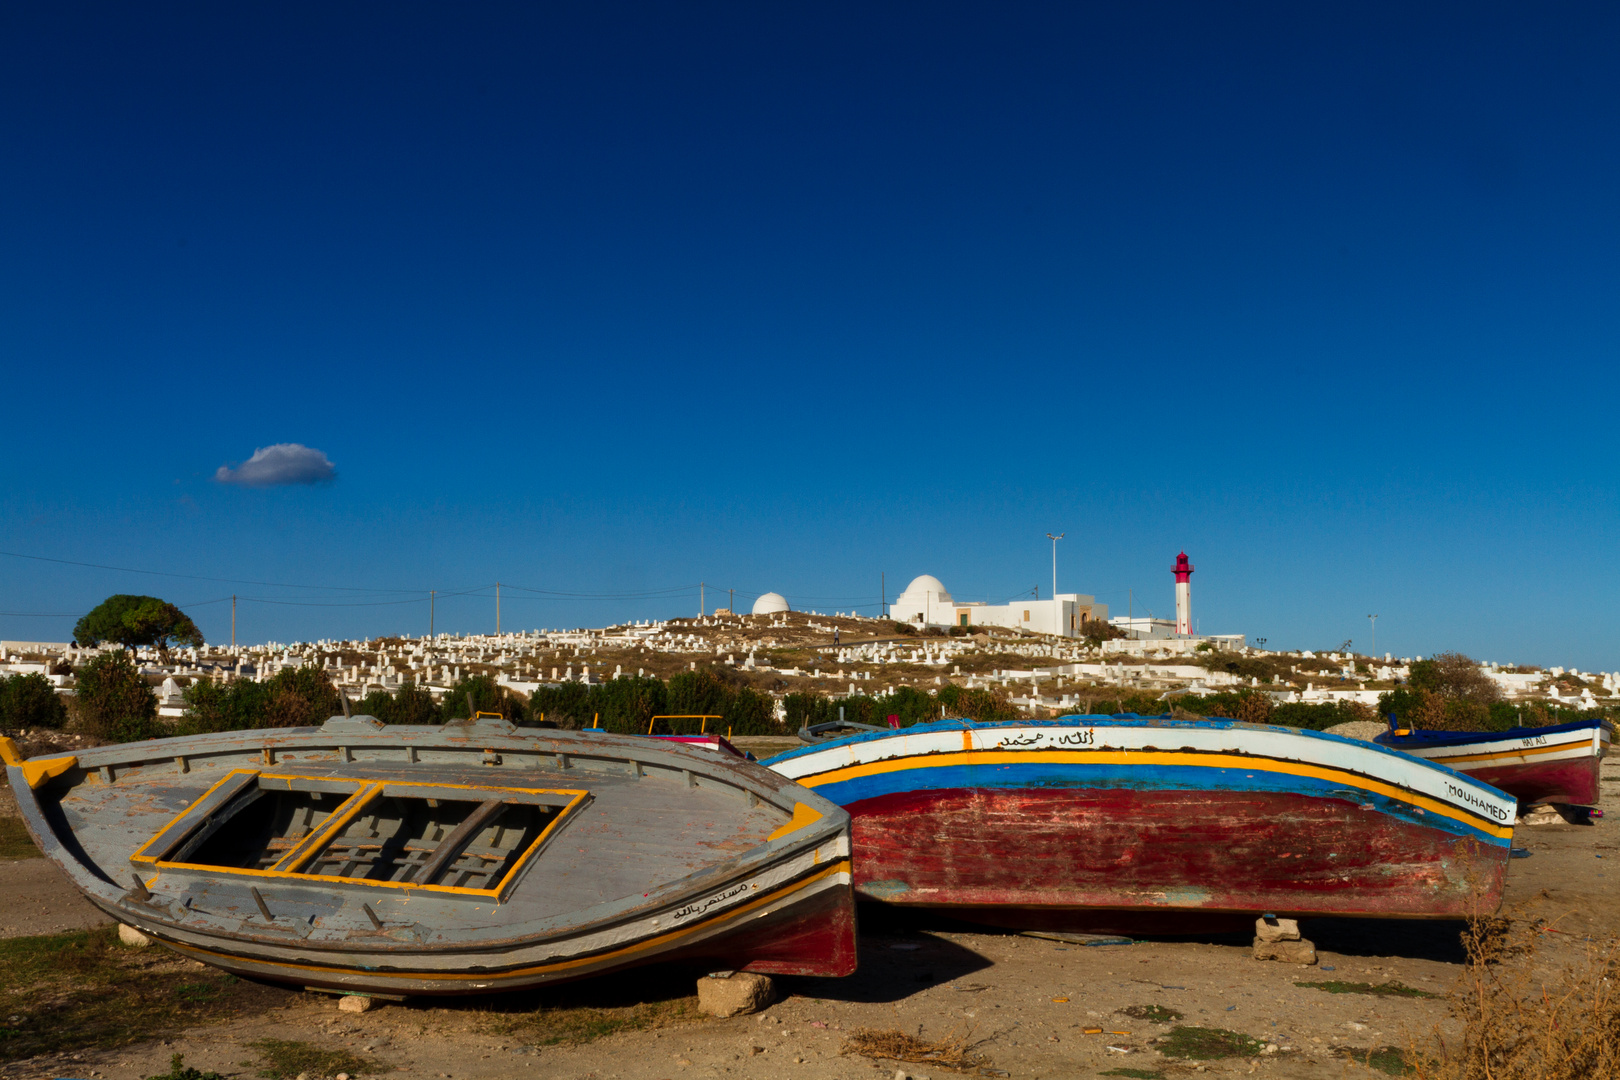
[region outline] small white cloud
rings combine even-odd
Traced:
[[[213,476],[216,482],[252,487],[262,487],[298,484],[312,484],[333,479],[336,475],[335,468],[324,452],[295,443],[283,443],[257,449],[250,459],[234,467],[221,466]]]

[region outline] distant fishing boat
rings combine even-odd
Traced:
[[[507,990],[671,959],[761,973],[842,976],[856,967],[848,814],[827,800],[732,754],[631,736],[518,728],[499,718],[432,726],[385,726],[371,717],[334,717],[321,727],[211,734],[102,747],[67,756],[20,760],[11,741],[0,739],[0,751],[23,814],[39,846],[98,908],[190,957],[244,975],[304,985],[391,994],[443,994]]]
[[[862,733],[776,755],[763,763],[846,808],[853,818],[855,888],[863,900],[951,909],[952,914],[1008,925],[1053,926],[1089,912],[1088,926],[1126,927],[1134,916],[1192,916],[1277,914],[1438,918],[1494,909],[1500,900],[1515,815],[1514,799],[1477,780],[1371,743],[1321,733],[1223,720],[1077,716],[1051,721],[992,723],[944,720],[891,731]]]
[[[1599,802],[1599,766],[1610,745],[1614,729],[1607,720],[1591,718],[1560,725],[1531,728],[1519,727],[1499,732],[1454,732],[1419,730],[1392,731],[1375,737],[1378,743],[1467,774],[1509,793],[1525,804],[1548,803],[1594,806]]]

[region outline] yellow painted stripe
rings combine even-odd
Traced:
[[[16,745],[10,738],[0,737],[0,761],[9,766],[18,767],[22,770],[25,781],[30,790],[37,789],[46,781],[64,773],[78,764],[78,760],[74,755],[46,759],[38,761],[26,761],[22,759]]]
[[[589,797],[588,790],[410,782],[361,781],[354,778],[277,773],[237,769],[229,772],[172,819],[130,857],[130,861],[165,869],[180,869],[304,882],[344,882],[371,887],[420,890],[490,898],[499,902],[510,884],[516,881],[520,871],[547,840]],[[488,889],[344,878],[291,871],[281,867],[298,864],[295,857],[314,847],[317,840],[328,844],[334,831],[349,820],[380,791],[384,796],[392,786],[428,789],[524,794],[554,794],[572,797],[502,880]],[[215,866],[155,860],[146,850],[198,804],[234,776],[244,773],[253,774],[269,780],[318,779],[369,785],[340,805],[324,824],[269,869],[225,868]]]
[[[1182,765],[1205,768],[1226,768],[1306,776],[1367,790],[1460,821],[1497,837],[1512,837],[1511,826],[1499,826],[1436,799],[1341,770],[1263,758],[1215,753],[1156,752],[1119,750],[987,751],[964,753],[937,753],[863,764],[798,778],[797,782],[811,788],[889,772],[967,765],[1021,764],[1036,761],[1075,764]]]
[[[1488,761],[1514,757],[1525,757],[1575,749],[1590,749],[1590,737],[1566,743],[1481,754],[1446,756],[1437,754],[1424,759],[1451,766],[1456,763]]]
[[[299,872],[310,861],[367,806],[381,795],[383,783],[373,783],[363,787],[338,806],[316,830],[294,846],[269,869],[273,872]]]
[[[776,840],[815,823],[825,816],[818,811],[802,802],[796,802],[791,819],[768,835],[767,842]]]
[[[219,788],[232,778],[242,774],[256,774],[258,770],[244,769],[235,769],[228,772],[206,790],[198,799],[183,809],[166,823],[144,844],[130,856],[130,862],[154,863],[155,859],[147,853],[147,849],[190,812],[196,805],[209,797]]]
[[[503,901],[509,885],[516,881],[522,868],[537,854],[548,839],[586,800],[590,793],[581,791],[564,807],[542,831],[502,879],[494,884],[491,890]]]
[[[165,942],[179,951],[194,955],[213,957],[287,970],[345,975],[368,975],[381,979],[415,979],[448,982],[493,982],[531,975],[564,971],[648,952],[691,935],[705,928],[731,920],[805,888],[831,875],[851,872],[851,862],[846,858],[814,874],[706,920],[604,953],[497,973],[418,972],[383,972],[323,965],[290,963],[244,956],[171,941]]]

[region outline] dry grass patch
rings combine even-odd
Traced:
[[[617,976],[570,984],[565,988],[551,988],[501,995],[485,1002],[481,1027],[490,1033],[521,1040],[533,1046],[580,1045],[621,1032],[643,1031],[682,1024],[708,1022],[711,1018],[699,1012],[692,973],[675,966],[643,969],[633,981]]]
[[[1620,940],[1588,941],[1579,956],[1559,967],[1540,962],[1544,932],[1552,928],[1540,919],[1522,917],[1514,919],[1474,919],[1463,936],[1470,962],[1459,984],[1448,997],[1449,1010],[1461,1028],[1461,1038],[1447,1038],[1437,1025],[1429,1047],[1412,1046],[1407,1056],[1417,1080],[1609,1080],[1620,1075]]]
[[[0,815],[0,861],[11,861],[41,857],[41,853],[35,845],[21,818]]]
[[[1266,1044],[1250,1036],[1224,1029],[1189,1026],[1177,1026],[1155,1047],[1165,1056],[1201,1061],[1215,1060],[1230,1057],[1253,1057],[1261,1053]]]
[[[971,1071],[988,1065],[990,1060],[976,1049],[994,1037],[974,1040],[972,1031],[950,1033],[938,1040],[929,1040],[895,1029],[859,1028],[852,1032],[841,1045],[839,1053],[942,1067],[958,1071]]]
[[[326,1050],[305,1042],[273,1039],[263,1039],[249,1044],[260,1053],[262,1068],[257,1075],[268,1080],[290,1080],[301,1075],[325,1079],[344,1073],[354,1076],[392,1072],[393,1066],[357,1057],[344,1050]]]
[[[288,993],[237,980],[234,976],[188,961],[158,947],[136,949],[119,944],[116,927],[108,926],[86,931],[0,940],[0,1063],[63,1050],[107,1049],[170,1036],[188,1027],[217,1021],[282,1000]]]

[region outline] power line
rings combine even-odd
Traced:
[[[424,590],[394,588],[390,589],[296,584],[247,579],[239,579],[169,572],[116,566],[53,558],[6,551],[0,551],[0,556],[65,565],[99,569],[128,573],[235,584],[252,584],[271,587],[305,589],[323,591],[336,591],[386,593],[415,592]]]

